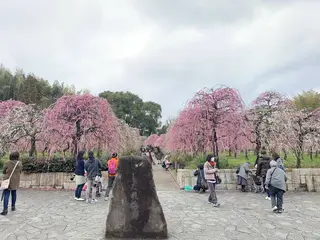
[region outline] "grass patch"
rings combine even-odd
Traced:
[[[239,153],[236,159],[232,154],[230,157],[229,153],[225,152],[220,154],[219,161],[220,169],[228,169],[237,168],[245,162],[250,162],[252,168],[256,160],[256,156],[251,152],[248,153],[248,158],[247,160],[244,153]],[[181,154],[177,153],[172,155],[171,160],[172,162],[176,162],[180,164],[184,165],[185,168],[190,169],[196,169],[199,164],[203,164],[205,161],[205,156],[201,155],[193,156],[185,154]],[[301,168],[316,168],[320,167],[320,156],[316,157],[314,155],[312,160],[309,155],[305,154],[301,163]],[[284,160],[284,164],[286,168],[296,168],[296,160],[295,156],[290,152],[287,156],[287,160]],[[281,155],[281,158],[284,159],[284,155]]]

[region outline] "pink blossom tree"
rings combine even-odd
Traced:
[[[283,108],[288,100],[283,94],[277,92],[271,91],[267,91],[260,94],[253,102],[251,106],[245,113],[244,117],[247,125],[251,130],[251,131],[247,136],[250,141],[255,144],[255,151],[257,155],[260,151],[262,145],[266,145],[266,148],[268,148],[270,144],[269,139],[270,141],[272,125],[272,120],[273,116],[278,114]]]
[[[36,143],[40,140],[39,136],[42,131],[43,119],[43,114],[41,110],[34,104],[27,105],[21,104],[16,104],[6,115],[2,120],[2,123],[0,129],[2,142],[5,142],[5,144],[16,144],[23,145],[23,140],[25,143],[27,142],[30,148],[29,151],[29,156],[36,156]]]
[[[93,96],[89,94],[83,94],[85,95],[64,96],[57,100],[57,102],[46,112],[45,121],[46,131],[49,133],[54,133],[63,136],[64,141],[71,141],[73,154],[76,155],[79,148],[79,143],[82,137],[98,143],[96,138],[89,138],[93,136],[102,138],[107,143],[113,142],[117,145],[119,142],[119,133],[117,130],[118,122],[108,102],[101,98]]]
[[[320,112],[318,109],[314,111],[310,112],[305,110],[298,110],[295,106],[291,105],[287,105],[287,107],[273,116],[272,122],[271,137],[271,141],[273,149],[277,150],[282,149],[291,150],[294,154],[296,158],[296,167],[299,168],[301,167],[301,160],[302,160],[304,151],[312,146],[316,145],[319,141],[320,137],[320,124],[318,116],[319,116]]]
[[[205,121],[208,126],[206,127],[209,131],[209,137],[211,141],[211,147],[213,154],[217,157],[219,156],[218,135],[218,129],[221,129],[227,127],[227,125],[237,113],[241,113],[244,107],[242,98],[241,97],[237,90],[231,88],[225,87],[214,89],[206,89],[199,91],[196,95],[190,102],[191,106],[195,104],[201,106],[201,111],[202,117]]]
[[[23,102],[12,100],[9,100],[5,101],[0,101],[0,119],[4,117],[15,107],[25,105]]]
[[[154,146],[154,144],[159,137],[157,134],[153,134],[151,135],[145,140],[144,145],[149,145]]]

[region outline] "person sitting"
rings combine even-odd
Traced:
[[[198,192],[200,193],[204,193],[208,188],[206,181],[204,177],[204,175],[203,164],[199,164],[198,167],[198,169],[194,172],[194,176],[197,176],[197,182],[193,189]]]
[[[240,167],[239,172],[237,175],[237,185],[241,185],[241,191],[243,192],[247,191],[246,190],[248,175],[251,171],[249,168],[250,167],[250,163],[248,162],[246,162]]]

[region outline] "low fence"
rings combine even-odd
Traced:
[[[68,189],[75,189],[75,182],[71,180],[72,174],[68,173],[56,172],[52,172],[48,173],[22,173],[21,175],[20,188],[45,188]],[[288,178],[287,183],[287,191],[301,191],[320,192],[320,168],[313,168],[311,169],[288,169],[286,173]],[[237,177],[234,169],[225,169],[223,170],[219,170],[219,175],[222,180],[221,184],[217,186],[218,189],[223,190],[232,190],[236,189],[236,183]],[[178,169],[176,179],[181,189],[182,189],[187,185],[195,186],[196,182],[196,177],[193,176],[194,170],[182,169]],[[107,172],[103,172],[102,175],[106,177]],[[104,184],[106,184],[107,179],[104,177]],[[2,178],[0,178],[1,183]]]
[[[72,173],[54,172],[50,172],[48,173],[22,173],[20,179],[20,187],[23,188],[33,188],[52,189],[50,188],[63,189],[70,190],[75,188],[75,182],[70,179],[71,178],[73,174]],[[107,175],[107,172],[102,172],[102,175],[105,176]],[[104,178],[104,184],[106,184],[106,178]],[[0,178],[0,183],[2,180],[2,178]]]
[[[320,168],[306,168],[302,169],[289,169],[286,171],[287,179],[286,185],[288,191],[303,191],[316,192],[320,192]],[[237,186],[236,184],[237,178],[236,171],[233,169],[224,169],[219,171],[219,175],[223,182],[219,185],[217,185],[217,189],[224,190],[235,190]],[[182,169],[177,169],[177,182],[182,190],[186,185],[195,186],[197,177],[194,177],[194,170]]]

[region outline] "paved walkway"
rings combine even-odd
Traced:
[[[185,240],[194,239],[216,239],[220,240],[229,239],[292,239],[303,240],[320,239],[320,230],[319,226],[320,218],[320,193],[289,193],[285,195],[285,206],[286,212],[282,214],[274,214],[270,212],[270,202],[264,199],[260,194],[243,193],[233,191],[223,192],[218,192],[218,196],[221,203],[219,210],[206,203],[207,194],[201,194],[179,191],[171,176],[160,168],[154,170],[155,178],[159,197],[165,212],[171,239],[181,239]],[[71,191],[52,191],[20,190],[18,194],[18,212],[10,213],[5,217],[0,216],[0,239],[6,240],[13,239],[17,240],[28,239],[53,239],[62,240],[66,239],[91,240],[104,239],[104,229],[108,208],[108,202],[101,201],[94,205],[87,205],[82,202],[75,202]]]

